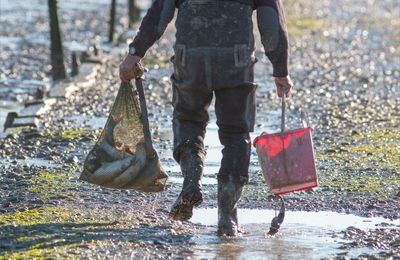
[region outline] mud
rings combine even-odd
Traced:
[[[266,188],[254,149],[251,157],[250,178],[238,207],[249,213],[239,216],[239,221],[248,232],[238,239],[226,240],[216,238],[215,215],[207,209],[216,207],[216,191],[215,179],[221,156],[214,116],[207,129],[206,145],[207,149],[204,201],[192,222],[172,222],[168,217],[168,211],[181,189],[179,168],[172,158],[171,105],[172,94],[169,78],[172,68],[168,60],[172,53],[173,28],[168,28],[165,37],[151,49],[143,63],[151,70],[146,74],[145,89],[153,137],[161,161],[171,178],[164,193],[152,194],[101,188],[77,181],[85,156],[97,139],[119,87],[117,68],[121,57],[117,55],[101,69],[94,86],[80,90],[66,100],[60,100],[43,121],[39,131],[26,128],[19,134],[8,133],[0,142],[0,258],[69,257],[98,258],[233,258],[282,258],[286,257],[354,259],[399,257],[400,177],[399,125],[400,121],[399,48],[396,44],[399,7],[396,1],[286,1],[289,32],[291,36],[291,74],[295,82],[295,89],[288,103],[288,129],[300,126],[298,108],[303,107],[315,131],[314,138],[320,184],[318,188],[285,196],[287,214],[280,232],[276,237],[266,239],[265,235],[277,206]],[[39,0],[27,15],[12,15],[29,9],[23,2],[2,10],[0,32],[3,50],[0,55],[5,64],[0,70],[1,98],[20,102],[33,94],[25,81],[34,79],[45,85],[48,77],[48,59],[45,3]],[[77,7],[73,1],[63,7],[63,28],[66,41],[90,42],[94,35],[106,36],[108,2],[98,1]],[[280,102],[275,93],[271,76],[272,68],[260,49],[257,53],[256,80],[259,85],[257,92],[257,125],[252,140],[263,131],[279,131]],[[29,47],[29,55],[21,54],[17,50],[22,43]],[[122,3],[117,10],[122,18],[124,14]],[[11,30],[20,24],[23,29]],[[25,36],[22,31],[33,32]],[[254,215],[257,221],[249,222]],[[89,30],[94,34],[84,35]]]

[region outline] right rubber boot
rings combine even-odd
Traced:
[[[249,133],[231,133],[223,131],[220,128],[219,135],[221,142],[224,146],[222,152],[223,156],[221,162],[221,167],[218,176],[218,236],[237,236],[239,232],[239,227],[237,215],[237,203],[242,194],[243,188],[248,179],[248,172],[250,159],[251,143]]]
[[[223,236],[234,237],[239,234],[239,227],[237,213],[237,203],[240,198],[241,197],[245,181],[235,181],[232,175],[224,176],[224,178],[218,179],[218,227],[217,236]]]
[[[192,217],[193,213],[193,207],[197,206],[201,204],[203,199],[202,194],[202,187],[201,180],[203,172],[204,163],[204,159],[205,155],[201,152],[188,151],[190,152],[181,153],[180,159],[180,163],[181,169],[184,179],[182,190],[180,194],[175,202],[172,207],[170,213],[170,217],[175,220],[186,221]]]

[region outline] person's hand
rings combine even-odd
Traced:
[[[282,97],[282,88],[285,88],[285,96],[288,97],[293,87],[293,83],[289,75],[285,77],[275,77],[275,82],[277,89],[277,93],[279,97]]]
[[[128,54],[122,62],[119,67],[119,75],[121,80],[125,82],[128,82],[133,79],[136,78],[142,77],[144,70],[141,64],[140,63],[141,57],[137,56],[133,56]]]

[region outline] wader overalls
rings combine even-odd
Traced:
[[[224,147],[222,151],[223,156],[218,176],[218,235],[236,235],[238,230],[237,209],[236,205],[242,193],[243,186],[247,183],[251,144],[249,132],[253,131],[255,115],[255,92],[256,86],[253,82],[253,67],[256,60],[254,54],[254,43],[252,17],[253,8],[249,5],[231,1],[199,0],[186,0],[179,6],[176,24],[177,32],[176,37],[175,54],[171,59],[174,65],[174,72],[171,78],[173,85],[173,107],[174,157],[180,165],[184,178],[183,190],[171,210],[171,216],[176,219],[187,220],[192,216],[192,208],[202,202],[201,181],[204,165],[205,151],[203,142],[209,117],[207,110],[214,95],[219,138],[221,143]]]

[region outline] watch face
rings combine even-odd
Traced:
[[[129,50],[129,54],[134,55],[136,54],[136,50],[135,47],[130,47]]]

